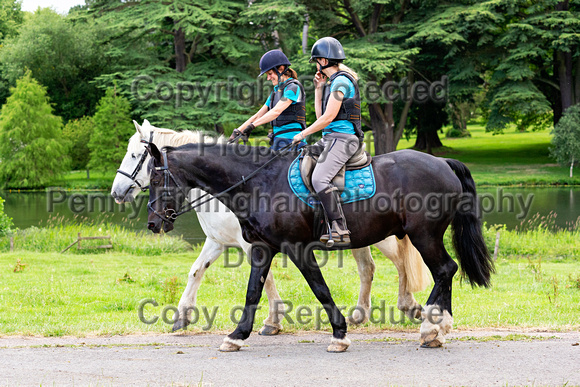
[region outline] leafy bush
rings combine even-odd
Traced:
[[[0,236],[2,236],[8,234],[11,230],[13,226],[12,219],[5,214],[4,211],[4,199],[0,197]]]

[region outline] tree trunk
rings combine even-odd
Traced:
[[[574,160],[575,162],[574,157],[572,157],[572,159],[570,169],[570,178],[574,177],[573,176],[573,174]]]
[[[374,137],[375,155],[385,154],[389,152],[387,145],[389,143],[388,138],[390,136],[392,140],[392,125],[389,125],[385,116],[379,103],[368,104],[369,109],[371,124],[372,129]]]
[[[572,65],[572,52],[565,52],[557,51],[558,67],[558,74],[560,89],[562,104],[562,113],[564,113],[568,107],[573,106],[573,88]]]
[[[175,61],[176,71],[182,74],[185,70],[187,62],[186,63],[185,40],[185,35],[184,31],[180,28],[176,29],[178,30],[174,30],[174,41],[175,57]]]
[[[440,140],[438,136],[438,130],[427,131],[423,131],[418,128],[417,131],[417,137],[416,142],[413,149],[423,150],[432,155],[432,149],[442,147],[443,145]]]
[[[302,53],[306,55],[308,51],[308,41],[309,21],[309,14],[304,14],[305,18],[303,26],[302,43]]]

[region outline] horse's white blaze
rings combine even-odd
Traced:
[[[234,214],[219,200],[213,200],[206,204],[195,209],[202,229],[207,237],[203,249],[191,268],[186,288],[179,302],[179,309],[181,313],[195,305],[196,297],[205,270],[216,261],[226,247],[240,247],[249,255],[251,245],[243,239],[240,225]],[[399,305],[408,308],[419,306],[410,292],[423,290],[428,284],[430,279],[425,265],[420,255],[412,245],[408,237],[399,241],[394,235],[375,245],[395,264],[399,274]],[[153,141],[160,149],[165,146],[176,146],[204,141],[208,143],[225,143],[226,139],[222,137],[216,138],[197,131],[188,131],[176,132],[168,129],[156,128],[145,119],[142,125],[134,121],[136,132],[130,139],[126,154],[119,169],[129,174],[134,171],[142,155],[146,150],[141,140],[149,141],[151,132],[153,132]],[[368,247],[352,251],[357,263],[361,283],[358,304],[365,312],[364,321],[368,321],[370,306],[370,293],[375,266]],[[269,314],[263,324],[280,329],[284,311],[282,304],[270,270],[264,286],[269,302]],[[133,201],[135,196],[141,192],[135,183],[125,175],[117,174],[113,183],[111,194],[118,203]],[[149,175],[147,170],[148,156],[135,178],[144,186],[149,185]],[[190,190],[190,199],[206,194],[201,189]]]

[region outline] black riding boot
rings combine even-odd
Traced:
[[[350,233],[346,225],[346,221],[341,207],[339,194],[337,188],[332,185],[327,189],[317,193],[320,201],[326,213],[329,222],[331,226],[332,239],[337,246],[350,244]],[[323,243],[327,244],[330,239],[329,233],[327,232],[321,236],[320,241]]]

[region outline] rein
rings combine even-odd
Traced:
[[[200,202],[198,202],[207,196],[211,196],[209,192],[190,202],[187,198],[187,195],[181,187],[176,179],[169,169],[166,150],[162,150],[164,166],[155,168],[158,170],[162,170],[164,174],[164,191],[161,196],[148,203],[148,209],[163,220],[172,223],[176,220],[177,217],[194,209],[229,192],[234,189],[244,184],[252,178],[256,176],[260,171],[279,157],[288,153],[288,151],[295,145],[291,143],[279,150],[276,155],[261,166],[252,172],[247,176],[242,176],[242,180],[223,191],[214,195],[210,198]],[[170,177],[174,182],[178,190],[183,194],[184,194],[188,203],[180,208],[176,211],[172,209],[165,208],[163,215],[156,211],[152,206],[153,203],[164,197],[165,193],[171,196],[168,185]],[[171,211],[170,215],[165,214],[169,211]]]
[[[131,175],[119,169],[116,172],[125,176],[132,180],[141,190],[143,193],[150,187],[148,186],[143,187],[139,181],[135,179],[135,178],[140,171],[148,155],[148,152],[144,152],[141,157],[141,158]],[[151,131],[149,141],[141,139],[140,142],[144,144],[149,145],[153,140],[154,131]]]

